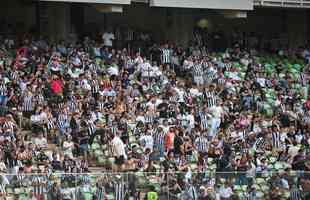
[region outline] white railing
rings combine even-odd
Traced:
[[[160,199],[170,200],[177,199],[188,199],[188,189],[183,190],[176,193],[173,187],[181,177],[183,181],[190,180],[188,183],[199,192],[201,187],[209,188],[211,193],[215,194],[218,185],[220,187],[227,183],[231,186],[234,196],[245,200],[249,193],[249,188],[255,188],[257,199],[270,199],[266,197],[271,193],[271,180],[275,177],[279,177],[293,180],[292,185],[297,184],[297,178],[304,179],[310,175],[306,172],[295,172],[291,171],[287,173],[272,171],[267,172],[250,174],[246,172],[215,172],[191,173],[190,177],[183,173],[147,173],[143,172],[127,173],[113,173],[109,172],[101,173],[55,173],[50,175],[37,173],[33,174],[18,174],[18,178],[15,174],[0,174],[1,180],[0,200],[30,199],[32,193],[46,200],[62,199],[62,195],[69,195],[71,200],[91,199],[100,198],[97,196],[103,187],[106,199],[117,199],[116,195],[130,196],[138,191],[137,199],[143,199],[151,186],[158,194]],[[288,188],[281,188],[281,197],[288,199],[290,192]],[[303,189],[304,194],[308,193],[309,191],[304,183],[306,181],[300,181],[300,185]],[[124,188],[121,190],[118,188]]]
[[[279,7],[296,8],[310,8],[310,0],[254,0],[254,4],[255,6],[270,7]]]

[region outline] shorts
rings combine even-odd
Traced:
[[[80,149],[82,152],[86,152],[88,149],[88,144],[80,144]]]
[[[115,164],[118,165],[123,165],[125,162],[124,156],[119,156],[121,157],[115,157]]]

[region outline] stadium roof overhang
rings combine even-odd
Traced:
[[[150,0],[150,6],[159,7],[169,7],[190,8],[209,9],[213,9],[234,10],[252,10],[254,9],[253,0]]]
[[[105,4],[118,4],[127,5],[131,3],[131,0],[42,0],[40,1],[51,2],[66,2],[71,3],[69,2],[76,3],[88,3]]]
[[[147,3],[152,7],[167,7],[184,8],[188,8],[211,9],[234,10],[253,10],[254,6],[253,0],[42,0],[40,1],[57,2],[63,2],[86,3],[106,4],[123,5],[127,5],[132,3],[130,2],[138,2]]]

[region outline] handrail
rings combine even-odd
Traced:
[[[310,8],[310,0],[254,0],[254,6],[269,7],[279,7],[296,8]]]
[[[119,175],[138,174],[146,174],[144,175],[153,174],[186,174],[186,172],[145,172],[141,171],[133,172],[112,172],[106,171],[108,172],[99,172],[79,173],[72,173],[60,172],[50,173],[53,175],[110,175],[108,174],[115,175]],[[193,171],[190,173],[195,174],[201,174],[205,173],[214,174],[229,174],[234,175],[242,174],[240,175],[247,174],[255,174],[253,175],[265,173],[272,174],[277,174],[282,173],[282,171],[274,170],[267,170],[269,171],[250,173],[252,172],[246,171],[235,171],[219,172],[211,171],[195,172]],[[14,176],[18,175],[29,176],[37,176],[49,174],[47,173],[0,173],[0,176]],[[294,171],[292,170],[287,173],[293,173],[300,174],[298,173],[306,174],[310,174],[310,171]]]

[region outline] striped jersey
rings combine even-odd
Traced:
[[[133,41],[134,39],[134,31],[130,29],[128,29],[126,35],[126,40],[129,41]]]
[[[7,94],[7,88],[5,84],[1,84],[0,87],[0,96],[6,96]]]
[[[198,77],[203,76],[204,73],[203,68],[201,64],[196,64],[194,65],[192,71],[193,69],[193,75],[194,77]]]
[[[25,111],[33,111],[34,109],[34,105],[33,96],[31,95],[27,96],[25,96],[23,100],[22,106],[22,110]]]
[[[173,50],[167,49],[162,49],[162,62],[163,64],[167,64],[171,63],[172,51]]]
[[[178,102],[179,98],[179,96],[177,95],[172,95],[174,96],[170,96],[169,99],[170,102]]]
[[[47,178],[46,176],[34,175],[32,178],[31,183],[32,181],[33,191],[35,195],[38,195],[45,194],[46,192],[46,188]]]
[[[215,106],[216,104],[216,96],[215,92],[211,91],[206,91],[204,94],[205,101],[207,105],[207,107],[210,107],[208,108]]]
[[[100,69],[98,65],[94,63],[91,63],[89,66],[90,71],[96,74]]]
[[[281,134],[278,132],[273,132],[272,135],[272,144],[273,148],[277,148],[281,147]]]
[[[115,197],[114,199],[117,200],[123,200],[125,199],[126,191],[126,186],[124,182],[125,181],[119,181],[114,183],[114,187],[115,193],[114,191]]]
[[[6,184],[2,183],[0,185],[0,195],[6,195]]]
[[[94,134],[96,131],[96,127],[95,123],[91,120],[87,120],[86,122],[85,120],[87,131],[87,132],[89,136]]]
[[[97,80],[92,80],[91,83],[91,89],[93,94],[99,93],[100,88],[99,81]]]
[[[57,119],[57,124],[60,129],[66,128],[68,126],[69,122],[69,118],[67,114],[60,114]]]
[[[35,100],[37,104],[38,105],[42,105],[43,104],[45,100],[43,95],[41,94],[43,93],[40,93],[35,96]]]
[[[14,131],[14,127],[16,126],[15,123],[14,123],[11,121],[7,121],[3,124],[3,128],[5,129],[9,129],[10,133],[13,133]]]
[[[297,188],[292,188],[290,191],[290,200],[302,200],[302,195],[301,191]]]
[[[102,101],[97,101],[97,105],[96,106],[100,109],[98,110],[103,111],[105,107],[106,103],[105,105],[105,101],[104,101],[100,100]]]
[[[199,114],[200,120],[200,122],[202,130],[207,130],[208,128],[208,121],[209,117],[208,114],[202,112]]]
[[[263,137],[259,137],[255,142],[253,146],[253,149],[256,150],[263,150],[264,146],[265,146],[265,142],[266,142],[264,138]]]
[[[201,136],[197,138],[196,138],[194,142],[194,144],[198,152],[207,152],[208,150],[208,140],[205,136]]]
[[[74,112],[78,112],[79,108],[77,100],[75,96],[71,97],[71,98],[68,103],[69,109],[69,110],[72,114]]]
[[[165,143],[165,139],[166,135],[163,131],[159,131],[155,130],[157,131],[153,132],[153,136],[152,134],[154,141],[154,146],[157,147],[163,147]]]
[[[51,117],[52,118],[48,118],[47,121],[47,125],[46,123],[47,127],[47,130],[52,130],[56,128],[55,121],[55,119]]]
[[[155,114],[147,113],[146,113],[145,117],[144,115],[145,123],[151,123],[151,124],[155,121],[156,117],[156,115]]]
[[[97,200],[106,200],[106,192],[105,188],[103,184],[98,184],[96,190],[96,196]]]

